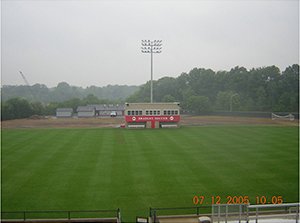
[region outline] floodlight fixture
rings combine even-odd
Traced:
[[[143,53],[150,53],[151,55],[151,80],[150,85],[151,83],[150,96],[151,94],[150,99],[151,103],[153,103],[153,53],[161,53],[162,45],[162,40],[156,40],[152,41],[148,40],[142,40],[142,44],[141,51]]]

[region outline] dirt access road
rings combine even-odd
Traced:
[[[103,128],[107,127],[112,128],[116,128],[125,122],[123,117],[109,118],[111,117],[99,118],[101,117],[91,118],[66,118],[46,117],[48,118],[32,119],[23,119],[3,121],[1,123],[1,128],[5,129],[14,128]],[[299,126],[299,120],[290,121],[288,120],[273,120],[270,118],[264,118],[242,117],[218,116],[187,116],[183,115],[181,119],[181,126],[195,126],[218,125],[280,125]]]

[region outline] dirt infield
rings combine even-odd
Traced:
[[[1,126],[3,129],[14,128],[106,128],[104,127],[115,128],[120,127],[121,124],[125,122],[123,117],[112,118],[108,117],[86,118],[66,118],[46,117],[48,118],[36,119],[23,119],[3,121],[1,122]],[[288,120],[273,120],[270,118],[264,118],[242,117],[220,116],[182,116],[181,120],[180,125],[185,126],[195,126],[218,125],[278,125],[299,126],[299,120],[290,121]]]

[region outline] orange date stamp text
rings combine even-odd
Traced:
[[[282,204],[283,202],[283,197],[279,195],[280,196],[267,196],[261,195],[253,197],[250,200],[250,197],[246,195],[240,195],[238,196],[234,195],[234,196],[230,195],[226,196],[221,196],[217,195],[213,196],[195,195],[192,199],[193,204],[196,205],[204,205],[225,204],[251,204],[249,203],[256,204]]]

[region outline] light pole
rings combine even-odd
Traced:
[[[142,48],[142,53],[150,53],[151,55],[151,89],[151,103],[153,103],[153,53],[161,53],[162,45],[162,40],[156,40],[152,41],[148,40],[142,40],[142,45],[141,50]]]

